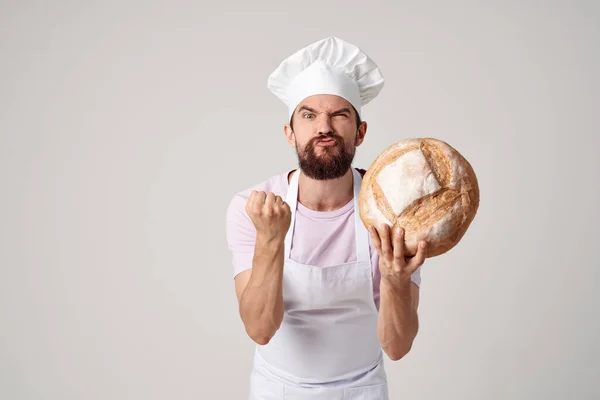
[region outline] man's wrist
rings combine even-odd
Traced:
[[[274,236],[261,234],[259,233],[256,238],[256,245],[266,249],[278,249],[284,245],[285,239],[284,237]]]
[[[384,275],[381,277],[380,288],[381,291],[387,290],[396,293],[410,292],[410,287],[412,283],[412,280],[410,276],[407,277],[405,276]]]

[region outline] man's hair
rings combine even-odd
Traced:
[[[354,106],[352,106],[356,119],[356,123],[357,129],[359,128],[362,122],[362,121],[357,111]],[[294,110],[294,112],[290,118],[290,123],[289,123],[292,130],[293,130],[293,118],[296,113]]]

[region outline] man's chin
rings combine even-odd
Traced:
[[[320,158],[319,159],[315,159],[301,163],[301,168],[310,176],[314,179],[323,180],[334,179],[344,175],[347,171],[350,166],[348,164],[348,168],[343,167],[338,160],[333,159],[327,160]]]
[[[313,179],[322,180],[336,179],[344,175],[350,167],[353,157],[348,154],[344,154],[342,146],[332,146],[328,147],[323,146],[310,149],[308,154],[302,157],[299,156],[300,167]]]

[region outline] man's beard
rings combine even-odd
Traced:
[[[300,168],[308,177],[318,180],[326,180],[335,179],[343,177],[351,166],[355,153],[355,146],[350,150],[347,149],[343,138],[335,134],[330,134],[317,137],[310,140],[305,147],[303,152],[300,152],[296,143],[297,154]],[[315,143],[321,140],[329,138],[336,140],[335,146],[321,147],[321,155],[315,154]]]

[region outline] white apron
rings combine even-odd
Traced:
[[[299,170],[294,173],[286,198],[292,212],[291,224],[285,240],[283,285],[284,317],[280,327],[269,343],[263,346],[257,344],[250,381],[250,400],[388,400],[388,387],[382,352],[377,335],[378,312],[374,300],[368,232],[359,218],[358,201],[362,176],[352,167],[354,179],[355,234],[357,254],[357,261],[325,268],[297,263],[290,259],[291,246],[297,206]]]

